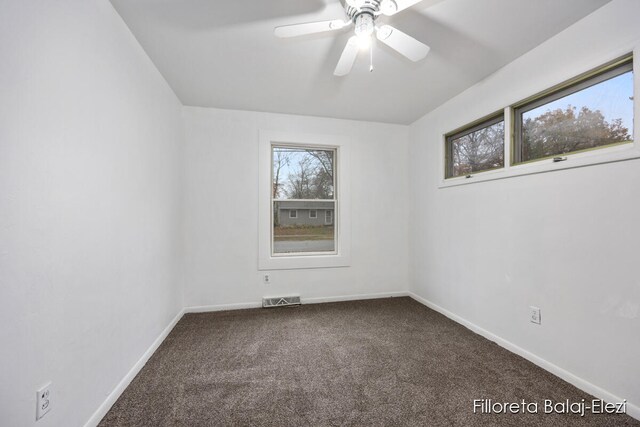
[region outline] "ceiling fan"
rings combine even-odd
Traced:
[[[345,0],[345,10],[348,20],[333,20],[298,24],[276,27],[274,32],[277,37],[284,38],[293,37],[324,32],[340,30],[354,25],[355,35],[350,38],[342,53],[334,72],[335,76],[345,76],[351,71],[358,53],[359,49],[370,49],[372,58],[372,37],[374,33],[377,39],[414,62],[420,61],[426,57],[430,49],[427,45],[389,25],[378,26],[376,23],[380,15],[391,16],[418,3],[423,0]],[[373,71],[372,59],[370,70]]]

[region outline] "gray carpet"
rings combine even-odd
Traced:
[[[591,397],[558,378],[407,297],[364,301],[310,305],[294,308],[260,309],[185,315],[101,422],[99,426],[303,426],[363,425],[370,426],[448,426],[455,425],[556,426],[560,425],[593,426],[640,426],[639,422],[625,415],[552,415],[473,414],[473,399],[486,398],[502,402],[539,401],[541,413],[543,399],[580,401]]]

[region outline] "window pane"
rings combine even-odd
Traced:
[[[273,199],[334,199],[335,178],[334,174],[335,150],[306,149],[295,147],[273,147],[272,156]]]
[[[274,201],[273,218],[274,233],[273,248],[273,253],[278,254],[314,252],[335,252],[335,229],[333,221],[335,206],[335,201],[303,201],[285,200],[283,201]],[[297,213],[297,217],[292,217],[290,213],[294,209]],[[311,215],[315,210],[316,216]]]
[[[504,121],[500,121],[459,137],[454,136],[449,139],[449,148],[450,158],[448,168],[448,177],[453,177],[466,175],[472,173],[503,167],[504,163]]]
[[[548,103],[521,114],[522,132],[521,162],[535,160],[617,143],[631,142],[633,133],[633,71],[625,73]]]

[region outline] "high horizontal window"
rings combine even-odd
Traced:
[[[475,173],[504,167],[504,141],[505,131],[503,114],[501,114],[446,136],[446,164],[445,177],[449,178],[469,175]]]
[[[336,254],[336,218],[334,214],[337,206],[336,183],[336,150],[309,146],[272,145],[271,151],[272,167],[272,225],[271,229],[272,247],[272,256],[323,254]]]
[[[632,60],[628,59],[598,71],[587,77],[538,98],[514,109],[515,133],[513,163],[522,163],[620,144],[633,142],[633,77]]]

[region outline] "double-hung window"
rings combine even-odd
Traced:
[[[295,133],[261,130],[259,139],[258,250],[258,270],[269,270],[310,269],[346,267],[351,266],[351,217],[350,155],[351,138],[339,135]]]
[[[310,255],[336,254],[337,250],[337,226],[334,213],[337,208],[337,150],[332,148],[275,144],[271,146],[272,180],[271,204],[272,208],[271,256]],[[318,219],[317,211],[324,212],[324,218]]]

